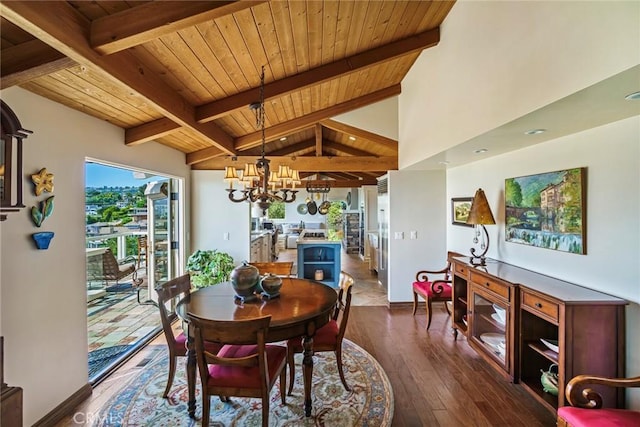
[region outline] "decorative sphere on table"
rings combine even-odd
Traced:
[[[249,264],[244,260],[241,265],[237,266],[231,273],[230,277],[231,283],[236,295],[244,299],[245,298],[253,296],[258,287],[260,280],[259,271],[256,267]]]
[[[263,291],[270,297],[274,297],[278,295],[282,284],[282,279],[278,276],[272,273],[268,273],[262,277],[260,281],[260,285]]]

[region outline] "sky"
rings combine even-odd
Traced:
[[[133,175],[133,171],[94,163],[87,162],[85,165],[85,187],[110,187],[131,186],[138,187],[150,181],[157,179],[157,177],[149,177],[145,179],[136,179]]]

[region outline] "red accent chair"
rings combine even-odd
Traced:
[[[586,386],[595,384],[613,387],[640,387],[640,377],[628,378],[608,378],[584,375],[578,375],[569,381],[566,387],[565,394],[567,401],[571,406],[559,407],[557,413],[557,427],[590,427],[594,426],[603,427],[632,427],[640,426],[640,411],[606,408],[602,408],[602,397],[594,390]]]
[[[346,272],[340,272],[338,297],[335,310],[329,323],[317,330],[313,338],[313,349],[314,353],[332,351],[336,355],[338,371],[343,385],[346,390],[351,391],[345,379],[342,362],[342,343],[346,329],[350,311],[352,286],[354,283],[354,278]],[[299,353],[303,353],[302,337],[297,337],[287,341],[289,371],[290,375],[290,381],[288,393],[291,394],[295,375],[295,367],[294,354]]]
[[[169,351],[169,371],[167,384],[162,397],[166,398],[171,387],[174,378],[177,360],[178,356],[186,356],[187,352],[187,348],[186,344],[187,338],[183,332],[175,335],[171,324],[176,320],[177,316],[173,311],[173,307],[167,308],[167,302],[176,302],[190,294],[191,286],[190,277],[189,273],[168,281],[155,288],[158,295],[158,304],[163,331],[166,339]],[[207,343],[210,352],[217,352],[222,346],[215,343]]]
[[[458,253],[449,251],[447,257],[447,262],[446,267],[440,270],[422,270],[417,272],[416,276],[416,280],[413,284],[413,294],[414,298],[413,309],[413,315],[415,315],[418,304],[418,295],[425,299],[427,319],[427,324],[426,329],[428,330],[430,326],[432,318],[432,302],[445,302],[444,306],[448,314],[451,314],[446,302],[451,301],[452,293],[451,278],[452,274],[451,269],[451,257],[464,256]],[[430,280],[428,275],[441,275],[442,279]]]
[[[270,393],[278,377],[280,381],[281,404],[285,405],[287,347],[279,345],[266,345],[265,340],[272,316],[267,316],[256,319],[232,321],[215,321],[189,315],[190,326],[194,326],[196,356],[202,387],[202,427],[208,427],[210,412],[210,396],[217,395],[227,401],[229,396],[250,397],[258,397],[262,399],[262,427],[268,427]],[[207,351],[206,342],[224,344],[217,354]]]

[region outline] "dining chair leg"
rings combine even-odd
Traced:
[[[208,427],[209,425],[210,411],[210,396],[204,393],[201,395],[203,396],[202,401],[202,416],[201,423],[202,427]]]
[[[451,315],[451,311],[450,311],[448,302],[446,300],[444,303],[446,311],[447,311],[448,315]]]
[[[267,396],[262,399],[262,426],[264,427],[268,427],[269,423],[269,396]]]
[[[174,378],[176,366],[176,358],[173,354],[169,354],[169,370],[167,384],[165,390],[163,394],[163,398],[167,398]]]
[[[428,330],[430,326],[432,317],[432,310],[431,299],[429,298],[427,298],[425,303],[427,318],[427,323],[426,330]]]
[[[417,308],[418,304],[418,294],[415,292],[413,292],[414,301],[413,304],[413,311],[412,315],[415,315],[416,313]]]
[[[282,405],[286,405],[286,371],[287,370],[283,369],[280,374],[280,380],[279,378],[280,383],[280,387],[281,401]]]
[[[295,377],[295,366],[294,353],[292,349],[288,349],[287,360],[289,371],[289,383],[288,392],[287,394],[291,395],[292,393]]]
[[[341,380],[344,387],[347,391],[351,391],[351,390],[347,384],[345,378],[343,369],[342,356],[341,346],[336,349],[336,357],[339,375]]]

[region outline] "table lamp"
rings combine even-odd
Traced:
[[[482,189],[478,189],[475,194],[466,223],[474,226],[475,233],[473,241],[476,245],[481,240],[480,248],[483,250],[480,254],[476,255],[475,248],[470,249],[471,254],[470,263],[474,265],[486,265],[485,256],[489,247],[489,237],[485,225],[494,225],[495,221],[484,192]]]

